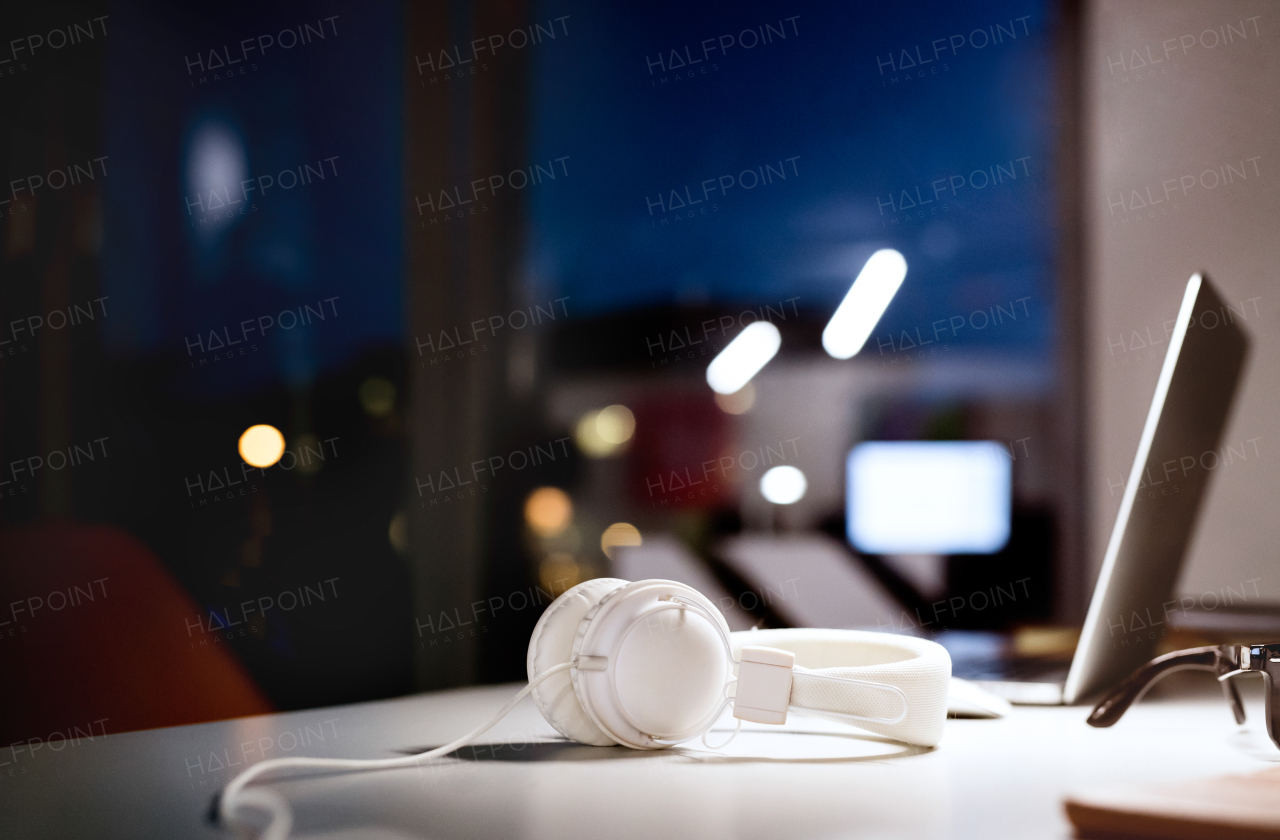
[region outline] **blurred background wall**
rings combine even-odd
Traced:
[[[1082,71],[1085,84],[1089,167],[1084,205],[1089,244],[1087,336],[1090,476],[1085,486],[1090,528],[1088,559],[1091,578],[1098,570],[1167,344],[1166,324],[1176,315],[1186,277],[1203,269],[1219,286],[1253,342],[1252,355],[1225,442],[1232,450],[1202,463],[1216,472],[1180,587],[1194,598],[1247,584],[1250,597],[1269,602],[1280,600],[1280,577],[1276,572],[1280,520],[1273,514],[1280,490],[1275,431],[1280,402],[1280,279],[1280,238],[1275,231],[1280,203],[1273,167],[1280,151],[1280,114],[1274,93],[1280,86],[1275,7],[1267,3],[1119,2],[1090,2]]]

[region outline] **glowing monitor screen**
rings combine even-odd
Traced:
[[[847,532],[851,545],[867,554],[921,554],[994,553],[1008,542],[1010,530],[1012,473],[1009,453],[1002,445],[992,442],[870,442],[859,444],[849,454],[847,462]]]

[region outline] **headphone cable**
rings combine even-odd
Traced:
[[[467,745],[503,719],[534,689],[551,676],[576,667],[576,659],[550,668],[528,684],[490,720],[458,739],[423,753],[392,759],[331,759],[296,757],[266,760],[249,767],[233,779],[220,794],[216,809],[219,822],[237,829],[244,825],[239,819],[239,811],[244,807],[266,812],[270,818],[260,836],[260,840],[286,840],[292,827],[292,812],[284,798],[268,788],[245,788],[263,774],[282,769],[358,770],[392,769],[419,765],[423,762],[447,755]]]

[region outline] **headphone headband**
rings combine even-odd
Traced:
[[[866,631],[816,629],[748,630],[730,634],[735,659],[742,659],[742,648],[760,646],[786,651],[796,655],[788,706],[792,712],[848,723],[901,741],[924,746],[935,746],[941,738],[946,715],[951,663],[947,651],[935,642],[912,637]],[[906,702],[905,716],[902,707],[899,691]]]

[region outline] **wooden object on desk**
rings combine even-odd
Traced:
[[[1082,838],[1147,838],[1163,840],[1256,840],[1280,838],[1280,767],[1246,775],[1232,775],[1157,786],[1125,788],[1069,796],[1065,802],[1067,815]]]

